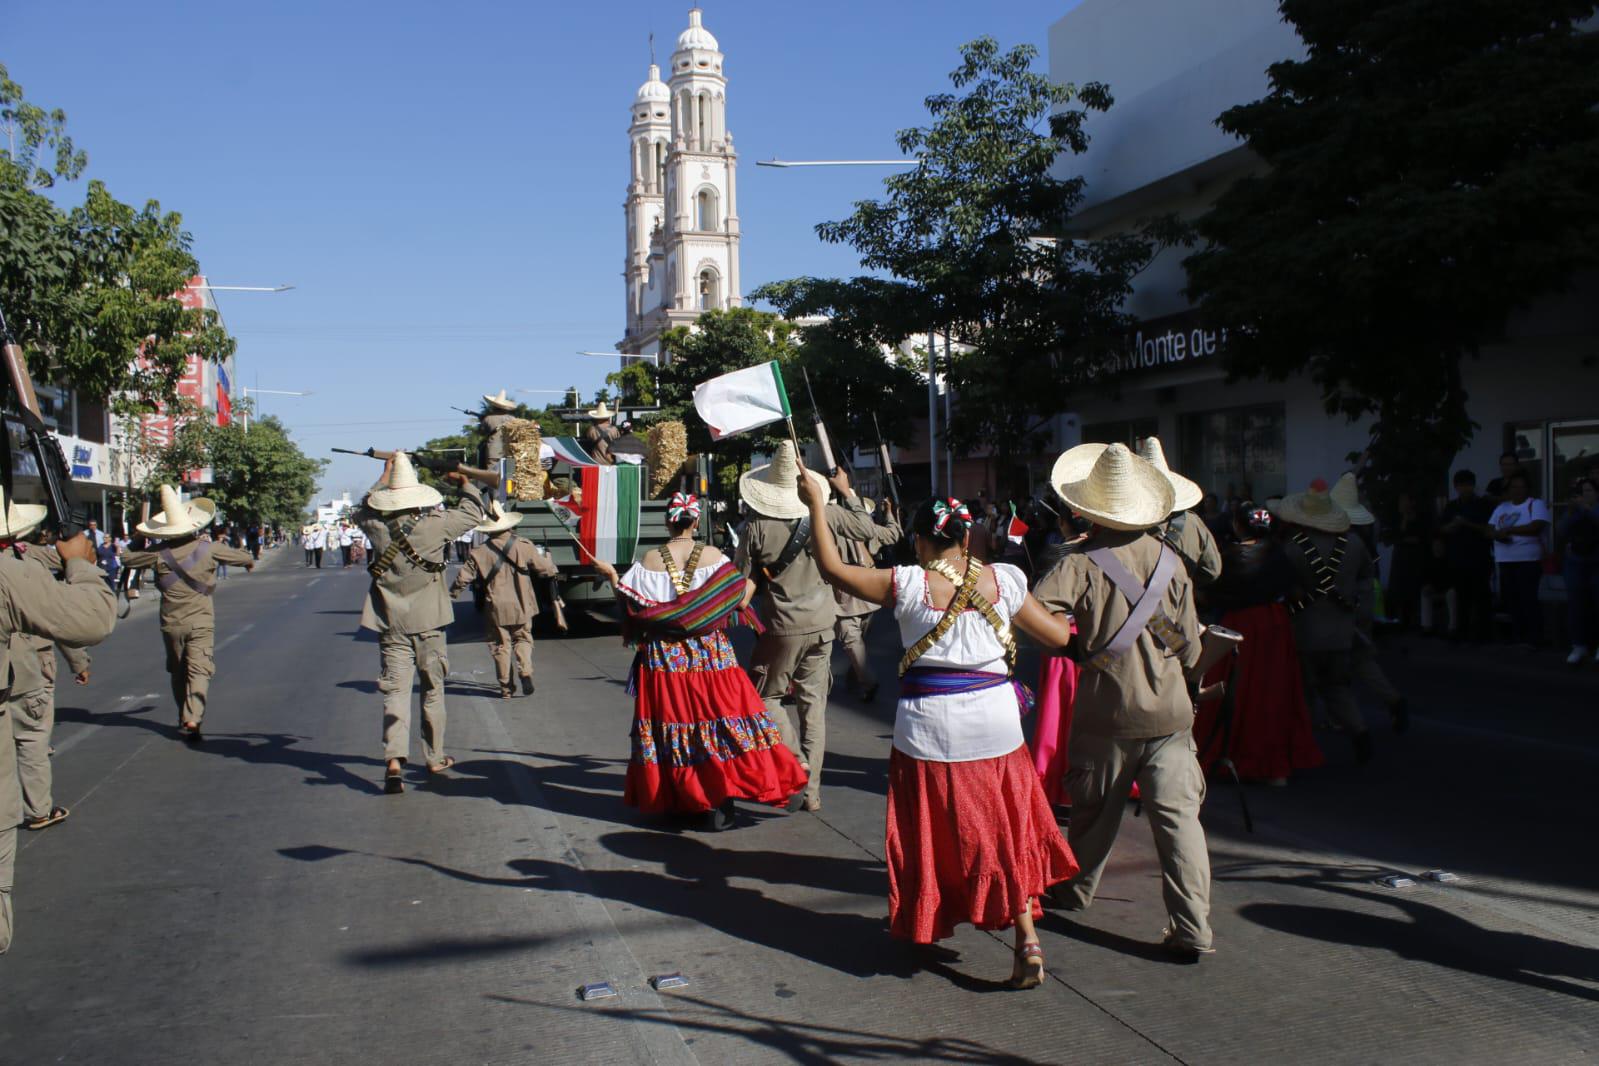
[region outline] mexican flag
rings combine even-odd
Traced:
[[[1012,544],[1021,545],[1030,528],[1019,518],[1014,504],[1011,504],[1011,516],[1006,531],[1007,540]]]
[[[552,510],[570,529],[581,546],[580,559],[586,563],[590,557],[607,561],[619,567],[626,567],[633,562],[639,539],[639,522],[643,469],[634,465],[590,465],[575,469],[577,487],[570,496],[548,501]]]
[[[697,386],[693,395],[696,410],[709,427],[714,441],[791,417],[791,410],[778,362],[772,361],[711,379]]]

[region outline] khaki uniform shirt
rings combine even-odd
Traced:
[[[1190,577],[1196,585],[1203,587],[1217,580],[1222,573],[1222,559],[1215,539],[1208,526],[1197,513],[1188,512],[1178,539],[1177,550],[1184,562]]]
[[[812,554],[814,544],[809,545],[776,578],[765,581],[760,610],[765,626],[776,635],[805,635],[832,630],[838,613],[832,590],[822,578]],[[735,564],[748,578],[779,559],[797,522],[753,515],[736,551]],[[831,504],[825,509],[829,528],[837,538],[867,542],[874,540],[878,528],[857,497],[850,495],[842,505]]]
[[[623,434],[613,423],[601,424],[592,424],[585,428],[583,435],[583,443],[585,448],[597,462],[614,466],[615,460],[611,447],[612,443],[620,439]]]
[[[894,544],[901,538],[903,531],[897,517],[891,517],[886,523],[875,525],[875,537],[868,542],[845,539],[839,543],[840,553],[846,564],[875,568],[874,554],[885,546]],[[834,589],[838,617],[854,617],[872,614],[882,605],[852,596],[840,590]]]
[[[1194,609],[1192,584],[1183,567],[1177,567],[1161,608],[1188,640],[1181,657],[1166,651],[1146,626],[1129,652],[1100,669],[1085,666],[1079,674],[1072,728],[1076,732],[1122,739],[1141,739],[1168,735],[1191,727],[1195,716],[1183,670],[1199,661],[1201,628]],[[1162,541],[1145,533],[1101,529],[1040,582],[1034,596],[1053,612],[1071,611],[1076,621],[1078,646],[1086,657],[1109,643],[1131,612],[1131,604],[1085,552],[1107,546],[1136,579],[1146,583],[1159,561]]]
[[[508,531],[492,536],[488,542],[472,549],[450,589],[453,597],[474,580],[494,575],[486,587],[485,596],[491,621],[499,627],[513,627],[527,624],[539,611],[531,574],[546,578],[559,576],[559,571],[550,558],[537,550],[529,541]]]
[[[215,614],[212,596],[196,591],[180,577],[161,593],[160,625],[164,632],[177,633],[214,628]],[[170,550],[177,561],[188,569],[191,577],[214,588],[219,564],[254,566],[255,560],[250,553],[232,547],[220,541],[209,542],[209,556],[197,564],[190,565],[202,542],[198,538],[188,543],[164,546],[163,550]],[[158,582],[173,572],[161,557],[162,550],[126,552],[122,560],[125,567],[154,567]]]
[[[508,413],[494,413],[480,417],[480,424],[485,434],[481,451],[481,461],[486,465],[491,465],[506,456],[505,444],[500,429],[516,416]]]
[[[14,697],[28,693],[55,682],[57,674],[56,645],[50,638],[18,633],[12,637],[11,659],[13,674],[10,694]],[[52,546],[29,546],[23,560],[42,567],[54,578],[62,572],[62,561]],[[72,674],[78,674],[90,668],[91,658],[88,652],[81,648],[65,646],[61,649]],[[34,651],[34,659],[30,662],[26,653],[28,649]]]
[[[81,560],[71,560],[65,566],[66,581],[58,581],[42,566],[6,553],[0,555],[0,659],[0,679],[8,682],[15,675],[39,670],[39,657],[31,646],[13,651],[16,635],[25,634],[60,643],[64,647],[82,648],[99,643],[111,632],[115,621],[115,597],[98,565]]]
[[[431,512],[416,520],[407,538],[414,550],[424,559],[442,566],[435,574],[414,565],[403,552],[396,553],[391,566],[379,577],[374,578],[362,612],[361,626],[378,632],[393,631],[405,634],[415,634],[443,628],[454,619],[443,568],[449,544],[483,521],[482,494],[470,480],[461,488],[462,497],[456,506],[442,513]],[[372,543],[373,563],[382,557],[392,540],[384,515],[370,508],[364,499],[354,518]],[[408,521],[410,516],[396,516]]]
[[[1374,570],[1371,557],[1359,536],[1347,535],[1343,559],[1334,583],[1340,598],[1322,597],[1311,599],[1309,593],[1319,585],[1304,552],[1291,538],[1292,533],[1304,532],[1323,562],[1330,562],[1337,546],[1338,535],[1297,527],[1289,527],[1290,538],[1283,542],[1284,550],[1294,573],[1297,597],[1308,601],[1308,605],[1293,615],[1296,642],[1301,652],[1349,651],[1353,646],[1358,615],[1371,612]]]

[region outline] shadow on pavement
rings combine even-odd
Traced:
[[[826,752],[822,781],[825,786],[850,788],[886,798],[888,789],[887,754],[886,748],[883,757],[862,757],[831,751]]]
[[[426,940],[402,946],[347,952],[343,958],[346,963],[366,967],[381,968],[471,961],[500,955],[540,949],[549,939],[541,936],[486,936],[475,938],[454,938]]]
[[[607,833],[599,838],[598,843],[616,856],[657,864],[667,876],[688,879],[697,879],[719,885],[736,878],[848,893],[878,900],[887,899],[887,867],[873,859],[846,859],[761,850],[718,849],[699,839],[640,831]]]
[[[1074,921],[1058,911],[1046,910],[1044,916],[1036,922],[1038,927],[1068,939],[1097,947],[1130,957],[1161,963],[1171,963],[1175,960],[1156,943],[1137,939]]]

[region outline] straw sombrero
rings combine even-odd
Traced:
[[[808,514],[808,507],[799,499],[797,481],[800,469],[792,441],[781,441],[770,464],[752,469],[741,477],[739,485],[741,497],[751,510],[763,516],[783,520],[798,519]],[[828,490],[827,480],[820,474],[807,469],[806,474],[817,484],[824,497]]]
[[[514,528],[521,523],[521,514],[515,511],[504,512],[498,500],[491,500],[488,505],[487,516],[484,521],[476,527],[476,531],[491,536]]]
[[[1168,478],[1172,484],[1174,492],[1174,512],[1188,511],[1199,504],[1203,498],[1203,490],[1193,481],[1172,471],[1167,463],[1159,437],[1150,436],[1143,439],[1139,446],[1138,455],[1154,466]]]
[[[1174,491],[1172,482],[1155,466],[1134,454],[1123,444],[1081,444],[1062,454],[1054,464],[1050,480],[1056,491],[1074,511],[1106,528],[1121,530],[1148,529],[1164,521],[1173,511]]]
[[[1348,514],[1351,525],[1359,526],[1374,525],[1375,516],[1359,502],[1359,490],[1354,472],[1345,472],[1329,491],[1333,502]]]
[[[395,451],[387,485],[371,492],[367,499],[368,505],[375,510],[386,512],[431,508],[441,503],[443,498],[436,488],[421,484],[408,455],[402,451]]]
[[[1285,522],[1329,533],[1346,533],[1351,525],[1350,515],[1335,503],[1324,480],[1318,478],[1312,482],[1308,491],[1289,495],[1278,501],[1276,507],[1270,507],[1271,513]]]
[[[3,490],[0,490],[0,501],[4,502],[0,510],[0,540],[15,541],[23,540],[34,533],[45,520],[48,515],[48,509],[45,505],[31,504],[18,504],[4,497]]]
[[[162,484],[158,490],[162,510],[136,526],[136,531],[143,535],[158,539],[171,539],[192,535],[211,523],[215,516],[216,506],[210,499],[197,497],[185,502],[181,500],[176,490],[170,485]]]
[[[613,419],[616,413],[609,408],[607,402],[601,401],[598,407],[587,412],[587,417],[593,420],[600,421]]]
[[[496,395],[483,394],[483,400],[486,405],[497,410],[510,412],[516,409],[516,403],[508,398],[506,390],[502,388]]]

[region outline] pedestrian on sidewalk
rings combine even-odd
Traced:
[[[103,581],[94,559],[94,544],[82,534],[60,543],[56,550],[63,563],[64,580],[58,582],[41,567],[18,558],[13,551],[0,552],[0,597],[8,607],[0,613],[0,651],[9,659],[14,634],[23,633],[80,648],[96,645],[112,632],[116,614],[115,597]],[[15,710],[10,689],[10,669],[0,672],[0,765],[0,955],[8,952],[14,934],[13,894],[17,827],[25,817],[14,735]],[[14,539],[15,533],[39,526],[48,514],[43,506],[11,504],[0,492],[0,538]]]
[[[524,696],[534,693],[532,619],[540,612],[532,578],[559,578],[559,571],[547,555],[513,531],[523,518],[518,511],[503,512],[497,500],[489,503],[487,520],[474,528],[488,539],[471,551],[450,588],[452,599],[470,584],[483,590],[487,611],[485,622],[502,700],[512,698],[518,674]]]
[[[1544,533],[1549,524],[1549,512],[1545,502],[1530,495],[1530,477],[1521,469],[1506,478],[1506,497],[1495,509],[1490,519],[1493,530],[1493,550],[1499,578],[1500,597],[1511,618],[1511,638],[1513,643],[1535,648],[1542,640],[1542,621],[1538,590],[1543,571]]]
[[[1592,650],[1594,663],[1599,663],[1599,490],[1594,478],[1582,477],[1575,482],[1566,514],[1560,523],[1560,535],[1564,552],[1563,568],[1566,586],[1572,647],[1567,662],[1578,666]]]
[[[1015,625],[1047,647],[1064,647],[1071,635],[1067,620],[1047,612],[1028,592],[1024,573],[1009,564],[986,565],[968,556],[969,534],[977,523],[965,505],[955,498],[923,502],[912,518],[917,564],[888,570],[845,565],[828,522],[825,488],[803,470],[798,492],[810,511],[819,572],[837,589],[893,609],[906,645],[889,767],[886,837],[891,935],[920,945],[949,937],[961,922],[983,929],[1016,929],[1010,988],[1035,988],[1045,977],[1044,959],[1034,925],[1043,892],[1076,873],[1078,865],[1062,836],[1034,770],[1020,725],[1025,705],[1013,677],[1016,656]]]
[[[1213,950],[1210,910],[1210,863],[1199,813],[1205,794],[1205,779],[1196,757],[1193,708],[1186,671],[1199,663],[1201,629],[1194,606],[1193,585],[1177,553],[1162,538],[1148,534],[1174,511],[1174,486],[1162,472],[1121,445],[1085,444],[1067,451],[1055,462],[1050,481],[1069,508],[1094,524],[1087,542],[1036,590],[1045,609],[1072,614],[1076,627],[1072,654],[1080,665],[1070,745],[1072,815],[1068,838],[1082,871],[1050,895],[1065,910],[1085,910],[1093,901],[1134,784],[1138,785],[1160,860],[1168,921],[1160,943],[1173,957],[1190,962]]]
[[[1357,603],[1355,614],[1355,636],[1351,651],[1351,677],[1379,700],[1388,712],[1395,733],[1407,732],[1409,724],[1408,699],[1388,678],[1377,656],[1374,594],[1370,601]],[[1375,559],[1375,516],[1359,502],[1356,475],[1346,471],[1330,491],[1331,500],[1349,517],[1351,531],[1360,535],[1360,541]],[[1373,568],[1373,592],[1376,588],[1375,562]],[[1412,516],[1408,527],[1414,535],[1414,520]],[[1396,562],[1395,573],[1401,573],[1402,569]],[[1396,560],[1400,554],[1396,547]]]
[[[835,638],[842,648],[849,663],[846,682],[851,692],[864,703],[874,702],[880,684],[871,668],[866,642],[871,624],[881,606],[834,589],[838,617],[835,628]],[[896,544],[904,533],[890,500],[884,499],[885,521],[876,525],[876,535],[869,541],[846,539],[839,545],[846,565],[875,568],[875,554],[884,547]],[[876,509],[871,500],[862,498],[861,503],[868,514],[875,514]]]
[[[787,747],[798,755],[809,778],[801,803],[807,812],[821,810],[820,788],[825,748],[827,698],[831,690],[831,658],[837,612],[833,594],[817,570],[813,549],[814,524],[795,487],[800,468],[794,443],[785,441],[778,445],[771,464],[750,470],[740,479],[740,495],[752,513],[736,552],[735,565],[758,584],[757,602],[767,629],[756,641],[750,668],[755,684]],[[848,476],[841,467],[828,481],[842,502],[824,507],[825,520],[835,536],[869,542],[877,537],[877,528],[851,488]],[[792,692],[797,729],[782,704]]]
[[[383,738],[386,762],[385,793],[394,795],[404,791],[403,770],[410,751],[411,693],[414,679],[420,676],[422,713],[420,735],[428,773],[443,773],[455,764],[454,758],[445,754],[446,707],[444,687],[449,667],[444,629],[454,618],[445,578],[449,544],[484,519],[481,492],[465,476],[453,471],[443,476],[462,496],[455,506],[443,511],[433,510],[444,502],[438,490],[420,483],[407,453],[396,451],[356,512],[356,522],[375,547],[376,557],[367,569],[372,579],[360,626],[378,633],[382,663],[380,689],[384,695]]]
[[[726,630],[737,622],[755,623],[748,607],[756,588],[716,547],[696,542],[701,502],[692,494],[676,493],[668,503],[669,540],[620,576],[609,562],[599,559],[594,566],[610,582],[624,613],[624,635],[638,646],[632,681],[635,698],[631,756],[626,778],[625,803],[648,813],[704,813],[712,830],[732,828],[736,800],[780,806],[805,788],[806,774],[791,749],[782,741],[778,725],[737,660]]]
[[[173,487],[163,484],[159,491],[162,511],[136,527],[140,534],[159,542],[159,550],[132,552],[123,560],[128,567],[153,567],[161,596],[160,625],[166,652],[166,667],[179,713],[180,734],[190,744],[200,743],[211,680],[214,675],[215,615],[213,599],[219,566],[227,563],[253,570],[256,561],[246,552],[219,541],[203,539],[200,534],[215,518],[215,505],[210,499],[195,497],[184,504]]]
[[[1447,603],[1450,639],[1486,640],[1491,630],[1493,609],[1492,600],[1493,561],[1491,535],[1491,518],[1496,505],[1476,493],[1477,480],[1473,470],[1462,469],[1455,472],[1452,481],[1456,496],[1443,507],[1439,528],[1444,538],[1448,583]]]

